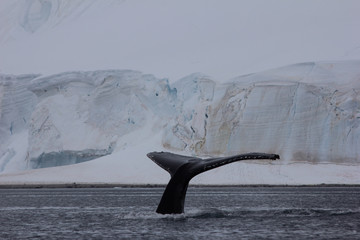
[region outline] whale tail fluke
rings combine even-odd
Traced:
[[[202,161],[202,159],[194,157],[180,155],[167,152],[152,152],[147,154],[148,157],[158,165],[165,170],[170,173],[172,177],[178,169],[178,168],[187,163],[190,161]]]
[[[228,157],[224,157],[203,159],[195,157],[186,156],[165,152],[152,152],[147,154],[148,157],[165,170],[169,172],[171,176],[171,178],[164,192],[156,212],[158,213],[165,214],[184,213],[184,205],[186,193],[189,181],[195,176],[201,173],[236,161],[268,159],[273,160],[279,159],[281,157],[277,154],[255,153],[242,154]]]

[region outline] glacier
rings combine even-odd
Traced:
[[[173,85],[181,92],[179,98],[183,106],[165,132],[164,145],[175,150],[188,150],[192,153],[210,155],[230,155],[249,151],[276,152],[281,155],[284,162],[294,162],[301,161],[315,163],[359,163],[359,131],[360,115],[359,88],[360,84],[359,63],[355,61],[350,63],[310,63],[298,64],[270,71],[235,78],[228,82],[219,85],[203,76],[192,76],[181,80]]]
[[[12,75],[0,74],[0,183],[47,182],[98,182],[137,183],[166,183],[167,177],[146,157],[146,153],[154,150],[172,151],[183,154],[201,156],[225,156],[250,152],[266,152],[280,154],[281,160],[273,162],[240,162],[198,177],[192,182],[218,184],[285,184],[360,183],[360,60],[332,62],[308,62],[237,77],[222,83],[202,73],[195,73],[171,83],[166,79],[159,79],[152,75],[130,70],[109,70],[68,72],[46,76],[35,74]]]

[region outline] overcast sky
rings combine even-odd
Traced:
[[[47,2],[2,0],[0,4],[0,73],[14,74],[23,73],[35,73],[50,74],[74,70],[131,69],[153,74],[158,77],[165,77],[173,81],[195,72],[202,72],[219,81],[224,81],[236,76],[300,62],[313,61],[330,61],[354,59],[360,59],[360,1],[338,0],[301,0],[296,1],[274,0],[251,0],[247,1],[231,0],[195,0],[189,1],[149,0],[117,1],[113,0],[101,1],[51,1]]]

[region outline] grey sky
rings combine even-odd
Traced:
[[[338,0],[267,1],[263,0],[248,1],[226,0],[168,1],[162,0],[144,1],[63,1],[58,4],[51,0],[52,6],[46,10],[36,1],[3,1],[0,5],[1,20],[0,27],[0,73],[38,73],[49,74],[72,70],[123,69],[132,69],[154,74],[158,77],[166,77],[173,81],[194,72],[202,72],[220,81],[240,75],[294,63],[310,61],[360,59],[360,1]],[[35,30],[29,31],[25,26],[36,26]]]

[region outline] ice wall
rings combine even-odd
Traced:
[[[71,72],[43,77],[36,75],[0,76],[0,171],[4,172],[23,169],[67,165],[97,158],[127,149],[127,136],[134,133],[139,134],[137,143],[141,143],[141,132],[147,129],[162,133],[162,149],[203,156],[226,155],[257,151],[277,153],[281,155],[281,165],[299,161],[311,163],[360,164],[360,95],[360,60],[347,62],[298,64],[268,71],[239,77],[220,83],[203,74],[192,74],[170,85],[167,80],[129,70],[115,70],[84,72]]]
[[[145,75],[138,72],[125,70],[120,71],[77,72],[65,73],[46,77],[26,76],[1,76],[0,101],[1,110],[0,131],[0,170],[6,171],[13,161],[18,162],[16,168],[20,169],[57,166],[89,160],[113,153],[112,152],[120,141],[124,146],[117,146],[123,149],[126,145],[126,135],[145,126],[149,119],[153,120],[158,118],[164,121],[176,112],[176,90],[170,89],[167,80],[157,79],[150,75]],[[27,141],[20,147],[16,142],[19,137],[23,138],[27,136]]]
[[[238,77],[224,84],[217,84],[214,93],[214,83],[203,77],[195,77],[191,86],[188,79],[180,80],[176,85],[186,85],[187,95],[192,92],[191,96],[186,96],[182,101],[184,106],[173,125],[169,126],[164,138],[164,143],[167,147],[179,150],[187,149],[194,153],[202,155],[228,155],[255,151],[280,153],[284,162],[302,161],[316,163],[324,162],[337,163],[359,163],[360,157],[360,98],[359,94],[360,78],[359,62],[343,62],[341,63],[311,63],[299,64],[265,72]],[[197,101],[190,99],[196,97]]]

